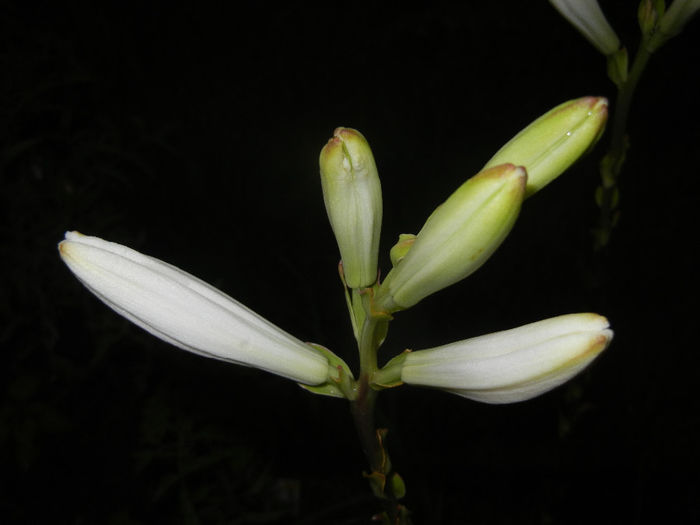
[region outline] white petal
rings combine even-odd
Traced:
[[[66,232],[66,239],[58,245],[62,259],[86,287],[117,312],[152,334],[178,347],[195,353],[262,369],[307,384],[319,384],[326,381],[328,374],[328,361],[319,352],[290,335],[220,291],[187,273],[159,260],[142,254],[124,246],[74,232]]]
[[[550,390],[573,377],[592,361],[610,342],[612,334],[606,319],[595,314],[571,314],[542,321],[514,329],[474,338],[429,350],[408,353],[402,372],[402,380],[407,383],[441,388],[475,400],[491,403],[506,403],[525,400]]]
[[[608,55],[618,50],[620,46],[619,39],[610,25],[596,0],[550,0],[550,3],[593,45],[604,55]]]

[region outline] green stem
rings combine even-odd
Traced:
[[[377,352],[387,328],[388,319],[373,316],[370,307],[370,296],[368,292],[363,297],[365,316],[358,341],[360,361],[360,373],[356,385],[356,398],[350,401],[350,406],[360,442],[371,469],[367,476],[374,492],[384,503],[386,516],[391,524],[409,524],[406,509],[399,504],[393,490],[391,462],[385,449],[384,442],[385,431],[376,428],[374,410],[378,391],[371,386],[377,370]]]
[[[600,213],[599,223],[596,240],[596,248],[600,249],[607,245],[614,225],[614,218],[613,213],[617,204],[617,183],[622,170],[628,145],[626,131],[628,118],[633,97],[640,78],[652,54],[643,42],[636,55],[632,67],[626,80],[618,87],[618,91],[612,125],[610,146],[601,163],[600,169],[602,181],[599,199]]]

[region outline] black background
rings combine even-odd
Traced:
[[[318,175],[317,155],[337,125],[361,129],[373,148],[383,186],[384,220],[380,266],[389,268],[388,250],[401,232],[416,232],[430,212],[518,130],[556,104],[584,95],[615,96],[602,57],[545,2],[418,3],[329,3],[316,7],[241,2],[224,8],[192,2],[28,2],[2,6],[1,130],[2,268],[0,398],[0,520],[6,523],[127,524],[367,523],[378,508],[361,473],[366,466],[344,401],[313,396],[282,378],[176,351],[121,320],[84,290],[59,260],[55,245],[71,229],[122,243],[172,263],[212,283],[299,338],[327,345],[356,368],[352,336],[336,269],[338,254],[325,213]],[[424,348],[569,312],[596,311],[609,317],[616,334],[613,344],[588,371],[569,384],[530,402],[488,407],[443,392],[404,387],[380,395],[379,418],[388,429],[392,461],[407,483],[406,504],[421,524],[688,523],[700,517],[698,374],[696,287],[699,33],[697,20],[651,59],[637,93],[628,129],[631,146],[620,185],[622,217],[607,250],[594,252],[590,230],[596,225],[597,164],[607,145],[605,136],[593,152],[545,190],[528,200],[510,237],[486,265],[467,280],[396,316],[380,361],[406,348]],[[630,53],[637,49],[636,2],[601,2]]]

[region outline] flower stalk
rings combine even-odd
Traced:
[[[402,234],[390,253],[392,268],[382,283],[378,280],[377,255],[382,208],[381,189],[372,153],[362,134],[349,128],[338,128],[319,156],[324,200],[341,255],[338,268],[359,353],[359,374],[356,378],[341,358],[322,345],[302,342],[222,292],[178,268],[115,243],[69,231],[59,246],[60,256],[77,278],[106,305],[153,335],[184,350],[246,366],[258,368],[296,381],[309,392],[348,400],[360,443],[369,464],[369,472],[364,474],[385,510],[374,518],[389,525],[409,525],[409,512],[400,502],[407,489],[393,466],[386,448],[387,429],[378,428],[374,417],[378,391],[406,384],[439,388],[485,403],[510,403],[525,400],[550,390],[582,370],[609,344],[612,334],[605,319],[594,314],[569,315],[434,348],[398,354],[379,369],[378,352],[386,337],[392,314],[414,306],[424,298],[471,275],[493,254],[514,226],[529,184],[535,192],[561,173],[598,138],[605,120],[607,103],[603,98],[585,97],[558,106],[518,134],[491,159],[485,168],[462,184],[446,201],[435,209],[417,235]]]

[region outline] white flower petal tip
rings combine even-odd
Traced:
[[[401,380],[408,384],[427,386],[443,389],[473,400],[493,404],[512,403],[527,400],[549,391],[567,381],[587,367],[611,342],[613,334],[605,317],[590,313],[579,313],[560,316],[533,323],[516,328],[461,341],[432,349],[412,352],[407,355],[401,373]]]
[[[317,385],[326,382],[332,372],[327,358],[315,349],[290,335],[224,293],[176,267],[118,244],[75,232],[67,232],[58,247],[62,260],[82,283],[109,307],[155,336],[182,349],[202,355],[268,371],[307,385]]]
[[[610,25],[599,5],[597,0],[550,0],[551,4],[597,49],[606,56],[616,52],[620,46],[620,42],[615,32]]]

